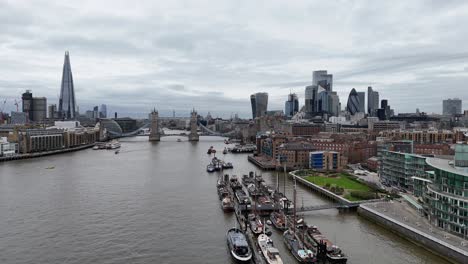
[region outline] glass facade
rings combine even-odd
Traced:
[[[462,237],[468,226],[468,173],[455,169],[452,164],[452,161],[432,158],[428,158],[427,163],[432,171],[427,172],[427,178],[432,182],[427,185],[426,191],[423,195],[425,209],[427,212],[431,223],[452,233],[456,233]]]
[[[396,152],[392,151],[382,151],[382,161],[380,175],[382,181],[390,185],[408,190],[413,192],[413,181],[412,177],[420,177],[425,178],[426,174],[427,166],[425,162],[425,157],[417,155],[405,153]]]

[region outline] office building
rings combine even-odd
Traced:
[[[305,112],[311,116],[324,115],[324,114],[333,115],[337,115],[336,110],[339,99],[335,95],[337,94],[332,92],[333,88],[333,75],[327,73],[327,71],[322,70],[320,71],[314,71],[312,74],[312,85],[306,86],[305,91]]]
[[[30,90],[26,90],[26,92],[22,94],[22,110],[26,115],[26,122],[32,121],[33,122],[42,122],[46,119],[47,115],[47,99],[44,97],[33,97],[33,95]]]
[[[382,181],[392,186],[404,189],[413,192],[413,181],[412,177],[420,177],[424,178],[428,167],[425,162],[426,158],[422,156],[413,154],[399,152],[393,151],[382,151],[381,167],[380,176]]]
[[[367,111],[370,116],[376,116],[376,112],[379,107],[379,94],[377,91],[373,91],[372,87],[369,86],[368,89],[368,102],[367,107],[368,105],[368,111]]]
[[[26,92],[22,94],[22,112],[26,114],[26,121],[32,120],[33,118],[33,96],[30,90],[26,90]]]
[[[106,104],[102,104],[101,107],[101,109],[99,115],[100,118],[107,118],[107,106]]]
[[[256,115],[256,98],[255,94],[252,94],[250,97],[252,112],[252,118],[255,119]]]
[[[56,104],[52,104],[48,106],[48,118],[50,119],[54,119],[58,118],[57,106]]]
[[[59,110],[60,118],[66,119],[75,119],[77,115],[76,110],[76,105],[74,87],[73,78],[70,63],[69,55],[68,50],[65,54],[65,58],[64,61],[62,78],[61,89],[59,101]]]
[[[360,103],[358,94],[354,88],[353,88],[350,93],[348,98],[346,110],[352,115],[353,115],[359,112]]]
[[[305,87],[305,112],[310,114],[311,113],[315,112],[315,99],[317,94],[318,86],[314,85],[310,85]]]
[[[27,123],[28,122],[28,118],[26,113],[22,112],[11,112],[11,118],[10,123],[16,125],[23,125]]]
[[[95,119],[99,118],[99,111],[98,106],[94,106],[93,111],[93,118]]]
[[[458,115],[462,114],[462,102],[460,99],[456,98],[452,99],[449,99],[443,100],[443,115]]]
[[[323,171],[336,171],[341,170],[343,169],[342,160],[343,160],[340,153],[335,151],[314,151],[309,153],[309,168],[316,170]]]
[[[43,122],[47,117],[47,99],[44,97],[33,97],[32,115],[32,119],[31,120],[35,122]]]
[[[365,92],[357,92],[359,100],[359,112],[363,113],[367,112],[365,110]]]
[[[318,71],[314,71],[312,75],[312,85],[318,86],[322,86],[325,90],[330,91],[332,91],[333,85],[333,76],[332,74],[328,74],[326,70],[322,70]]]
[[[253,118],[264,116],[266,115],[268,102],[268,93],[258,93],[251,95],[252,114]]]
[[[299,110],[299,104],[298,97],[296,94],[292,93],[288,95],[288,99],[285,103],[285,114],[287,117],[291,117],[295,115]]]
[[[468,145],[459,145],[455,145],[455,160],[451,160],[434,158],[427,158],[426,162],[428,166],[426,177],[413,177],[415,188],[419,185],[422,190],[423,206],[428,216],[429,221],[434,225],[447,231],[462,237],[466,236],[468,228],[468,206],[466,198],[468,195],[468,166],[468,154]],[[419,192],[414,194],[419,196]]]

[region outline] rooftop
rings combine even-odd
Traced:
[[[453,173],[464,176],[468,177],[468,172],[463,171],[456,168],[451,164],[452,160],[433,158],[426,158],[426,162],[431,166],[448,172]]]

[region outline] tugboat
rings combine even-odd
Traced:
[[[208,164],[207,167],[207,172],[211,173],[215,171],[215,169],[213,165],[212,164]]]
[[[260,234],[257,240],[257,242],[262,252],[264,258],[268,264],[283,264],[283,262],[280,256],[278,249],[274,247],[273,241],[266,235],[264,234]]]
[[[228,230],[226,235],[227,239],[227,244],[231,255],[237,262],[244,263],[249,263],[252,258],[252,253],[248,243],[245,235],[240,229],[236,228],[232,228]]]

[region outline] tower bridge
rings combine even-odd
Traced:
[[[236,129],[227,133],[220,133],[212,130],[206,127],[202,124],[198,122],[197,112],[194,110],[192,110],[191,115],[189,119],[189,124],[190,132],[187,134],[166,134],[162,128],[170,122],[167,121],[176,120],[173,118],[163,118],[159,117],[159,112],[155,109],[150,113],[150,121],[134,131],[123,133],[116,123],[110,120],[105,121],[101,120],[100,127],[104,128],[103,122],[113,122],[112,124],[106,123],[108,127],[105,131],[101,129],[102,133],[101,138],[115,138],[137,136],[149,136],[149,141],[160,141],[161,137],[172,136],[187,136],[190,141],[199,141],[199,135],[198,131],[200,130],[204,136],[223,136],[227,137],[232,136],[237,133]],[[109,125],[117,126],[119,128],[109,129]],[[186,120],[189,118],[180,118],[180,120]],[[150,133],[148,135],[147,130],[149,129]]]

